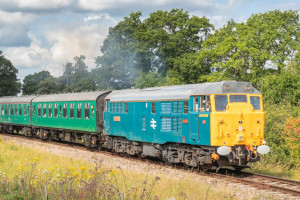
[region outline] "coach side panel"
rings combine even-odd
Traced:
[[[36,102],[32,104],[32,124],[33,126],[53,128],[61,129],[65,129],[77,131],[92,132],[97,132],[96,117],[96,101],[77,101],[75,102]]]

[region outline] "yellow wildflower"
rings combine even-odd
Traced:
[[[112,170],[111,173],[113,175],[117,174],[116,173],[116,171]]]

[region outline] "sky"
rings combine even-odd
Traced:
[[[100,48],[108,33],[109,27],[113,27],[125,17],[129,16],[131,12],[141,11],[143,19],[147,18],[149,14],[158,10],[165,10],[169,11],[174,8],[181,8],[192,16],[207,17],[216,28],[220,28],[224,26],[228,20],[233,19],[237,22],[244,22],[252,15],[278,9],[282,11],[291,9],[294,10],[300,9],[300,0],[183,0],[156,0],[152,1],[148,0],[0,0],[0,50],[12,63],[19,71],[18,78],[22,81],[25,76],[44,70],[48,70],[53,76],[57,77],[62,75],[63,65],[68,62],[72,62],[75,56],[85,55],[86,59],[86,63],[90,69],[96,67],[94,62],[96,57],[101,55]]]

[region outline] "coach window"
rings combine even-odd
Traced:
[[[2,105],[1,112],[3,116],[4,114],[4,109],[5,105]]]
[[[58,116],[58,104],[54,104],[54,117],[57,118]]]
[[[26,116],[26,104],[23,104],[23,116]]]
[[[9,114],[8,113],[8,109],[6,104],[5,106],[5,115]]]
[[[47,113],[46,114],[47,104],[43,104],[43,117],[44,117],[48,116],[46,115]]]
[[[19,116],[23,115],[22,114],[22,105],[20,103],[19,108]]]
[[[49,104],[48,107],[48,117],[51,118],[52,116],[52,104]]]
[[[152,102],[152,108],[151,113],[154,114],[156,113],[156,102]]]
[[[91,107],[92,115],[93,118],[94,116],[94,105],[89,106]]]
[[[77,106],[77,119],[81,119],[81,115],[82,111],[81,113],[82,107],[82,103],[78,103]]]
[[[89,103],[85,103],[84,115],[85,119],[89,119]]]
[[[15,107],[15,111],[14,115],[18,116],[16,115],[18,115],[17,110],[18,112],[18,105],[16,104],[13,106]]]
[[[38,117],[41,117],[41,104],[38,104]]]
[[[74,103],[71,103],[70,106],[70,118],[72,118],[73,120],[74,116]]]
[[[63,106],[63,118],[67,118],[67,103],[64,103]]]

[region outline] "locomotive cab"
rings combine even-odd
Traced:
[[[217,147],[217,151],[221,158],[217,161],[219,166],[228,165],[228,160],[230,165],[243,168],[249,162],[254,162],[259,160],[259,154],[264,154],[269,152],[269,147],[265,145],[264,136],[264,128],[265,114],[263,110],[261,94],[233,93],[227,94],[219,94],[211,95],[212,106],[211,121],[211,145]]]

